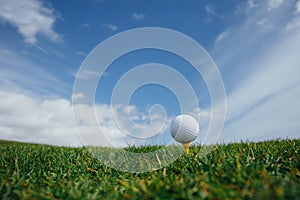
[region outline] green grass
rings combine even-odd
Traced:
[[[76,148],[56,147],[44,145],[28,144],[0,141],[0,199],[242,199],[300,199],[300,140],[284,140],[255,143],[246,143],[215,146],[207,156],[199,158],[201,147],[197,146],[191,147],[189,155],[181,157],[170,165],[157,171],[137,174],[117,171],[102,164],[90,155],[86,148]],[[146,152],[155,150],[159,147],[130,147],[126,150],[137,152]]]

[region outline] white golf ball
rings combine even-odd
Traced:
[[[170,127],[170,131],[171,135],[177,142],[184,143],[189,143],[195,140],[197,137],[199,133],[199,125],[196,119],[193,117],[189,115],[177,115],[172,121]]]

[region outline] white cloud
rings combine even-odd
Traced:
[[[272,25],[269,21],[268,19],[263,19],[259,21],[258,20],[257,25],[259,25],[261,27],[261,31],[264,32],[266,32],[272,30],[273,26]]]
[[[74,101],[84,98],[84,95],[81,93],[75,93],[77,94],[73,94],[72,97],[72,98]]]
[[[296,29],[300,28],[300,14],[299,16],[300,12],[300,0],[298,1],[297,1],[295,5],[294,18],[289,21],[289,24],[288,22],[285,28],[286,31],[292,31]]]
[[[84,57],[88,54],[83,51],[78,51],[77,50],[76,55],[80,56],[84,56]]]
[[[127,146],[128,143],[139,144],[145,143],[145,140],[132,137],[127,135],[118,128],[120,127],[135,137],[148,137],[150,132],[159,130],[164,131],[166,127],[160,127],[163,120],[163,116],[155,117],[151,126],[145,127],[146,123],[142,121],[149,122],[150,120],[149,116],[142,112],[139,112],[135,106],[131,105],[118,105],[112,106],[105,104],[97,104],[94,106],[79,104],[74,104],[74,111],[80,114],[76,116],[77,127],[75,124],[72,110],[72,106],[69,100],[59,98],[31,96],[27,94],[8,92],[0,90],[0,98],[4,100],[0,102],[0,139],[13,140],[26,142],[43,143],[56,145],[75,146],[81,146],[80,140],[77,134],[76,129],[80,131],[80,137],[84,144],[108,146]],[[136,115],[143,126],[132,123],[132,118],[136,118]],[[75,97],[82,98],[81,94],[74,94]],[[116,116],[112,115],[114,111]],[[115,121],[119,123],[119,127],[118,126]],[[97,121],[95,117],[96,113]]]
[[[75,131],[72,116],[70,103],[66,100],[62,99],[50,100],[42,100],[31,97],[27,95],[5,92],[1,91],[0,94],[1,99],[5,99],[5,101],[1,101],[0,106],[0,125],[1,139],[14,140],[28,142],[45,143],[49,144],[78,146],[80,143]]]
[[[284,0],[268,0],[268,10],[270,11],[279,7],[283,4]]]
[[[240,67],[238,75],[230,81],[236,82],[246,73],[246,68],[250,70],[254,68],[246,63],[238,63],[244,59],[248,59],[251,54],[255,54],[259,57],[266,53],[262,50],[270,46],[275,45],[275,42],[270,42],[271,38],[275,41],[279,36],[278,32],[284,30],[286,25],[292,21],[287,17],[289,12],[291,12],[293,5],[284,6],[279,10],[274,10],[274,12],[266,12],[268,5],[260,2],[259,6],[255,9],[249,9],[248,4],[246,4],[239,9],[245,9],[245,12],[239,11],[236,15],[235,23],[224,30],[217,38],[215,43],[216,47],[213,50],[213,54],[217,57],[219,66],[233,66]],[[269,41],[268,45],[261,45],[262,43]]]
[[[116,25],[104,23],[103,25],[102,23],[103,26],[112,31],[116,31],[118,28]]]
[[[300,105],[299,101],[300,95],[300,67],[300,59],[298,55],[300,51],[300,29],[295,29],[287,32],[284,28],[293,19],[285,17],[294,10],[293,5],[284,7],[275,13],[265,12],[267,4],[256,9],[252,9],[244,18],[239,15],[241,23],[227,28],[231,30],[227,35],[226,39],[215,44],[214,51],[216,61],[221,67],[226,86],[227,94],[227,119],[221,140],[229,142],[249,139],[255,141],[268,139],[292,137],[300,137],[300,128],[298,124]],[[267,33],[259,33],[260,26],[264,26],[268,23],[273,24],[273,30]]]
[[[46,90],[51,91],[58,94],[64,94],[68,93],[71,89],[71,85],[67,84],[64,80],[59,79],[57,74],[53,74],[46,70],[44,66],[38,65],[29,59],[26,54],[22,53],[23,52],[18,53],[3,47],[0,51],[0,90],[4,89],[7,91],[20,86],[25,89],[29,90],[33,88],[35,92],[40,93],[45,93]]]
[[[143,15],[145,14],[137,13],[133,13],[133,19],[138,20],[143,20],[145,16]]]
[[[300,41],[300,37],[292,37],[279,44],[275,47],[271,53],[266,53],[263,58],[256,59],[251,61],[252,65],[256,66],[256,70],[251,74],[239,85],[237,90],[228,96],[228,105],[235,109],[233,109],[228,111],[228,117],[233,118],[237,117],[252,108],[260,102],[267,99],[273,95],[288,90],[292,86],[297,83],[300,79],[298,75],[299,71],[300,60],[297,55],[298,50],[300,50],[296,41]],[[272,101],[272,97],[268,100]]]
[[[206,5],[205,7],[205,11],[210,14],[215,14],[215,11],[213,5]]]
[[[201,121],[201,125],[204,122],[209,122],[209,121],[211,117],[211,113],[210,111],[199,108],[194,108],[192,112],[188,113],[190,115],[197,119],[200,123]]]
[[[3,0],[5,1],[0,1],[0,17],[3,21],[8,23],[17,28],[18,32],[25,38],[25,43],[35,44],[37,41],[37,35],[42,35],[48,38],[53,41],[57,41],[60,37],[53,29],[54,24],[57,18],[54,8],[46,7],[44,3],[38,0],[25,0],[27,1],[11,0],[7,1]]]
[[[79,74],[78,71],[76,74],[72,74],[77,78],[84,79],[89,79],[94,77],[98,77],[99,75],[100,74],[96,71],[86,70],[81,70]],[[103,75],[105,75],[106,72],[105,71]]]
[[[216,42],[219,42],[223,40],[228,36],[229,32],[230,31],[225,31],[218,35],[217,39],[216,37]]]
[[[248,3],[249,7],[251,8],[255,8],[259,5],[256,4],[258,3],[253,0],[249,0]]]
[[[290,31],[294,29],[296,29],[300,27],[300,16],[298,16],[293,19],[286,25],[285,29],[286,31]]]
[[[296,13],[299,14],[300,14],[300,0],[296,3],[295,9],[296,7]]]

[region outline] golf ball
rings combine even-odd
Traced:
[[[189,115],[177,115],[172,121],[170,127],[170,131],[171,135],[177,142],[184,143],[189,143],[193,141],[197,138],[199,131],[199,125],[196,119],[193,117]]]

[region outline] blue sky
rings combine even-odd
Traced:
[[[299,138],[300,134],[300,75],[300,0],[291,0],[239,1],[235,0],[221,1],[204,0],[190,1],[147,1],[143,0],[131,1],[99,0],[75,1],[51,1],[29,0],[25,1],[13,0],[8,1],[0,0],[0,94],[1,98],[0,109],[0,139],[74,146],[80,145],[73,118],[71,100],[74,80],[82,62],[92,49],[101,42],[116,34],[133,28],[150,27],[161,27],[176,30],[194,39],[205,48],[215,62],[223,78],[227,97],[227,115],[219,142],[231,142],[243,140],[258,141],[279,138]],[[145,50],[131,53],[121,57],[111,65],[96,92],[96,111],[100,125],[106,134],[111,135],[116,146],[128,143],[127,139],[119,135],[110,111],[110,98],[112,89],[117,80],[127,71],[135,66],[151,62],[160,63],[171,66],[189,79],[199,99],[200,108],[194,114],[200,115],[200,125],[202,129],[198,142],[202,141],[210,119],[210,97],[205,84],[201,78],[195,74],[190,64],[178,57],[169,53],[156,50]],[[124,113],[123,109],[128,107],[135,122],[149,123],[148,111],[152,104],[162,104],[166,109],[168,120],[179,113],[178,104],[174,95],[165,88],[154,85],[148,85],[137,91],[132,97],[130,105],[115,108],[122,117]],[[145,142],[150,144],[157,143],[168,143],[171,139],[166,125],[160,135]],[[86,122],[78,128],[92,133],[99,124],[83,115],[82,120]],[[85,114],[94,109],[86,105],[77,105]],[[156,120],[163,119],[160,112]],[[123,124],[128,123],[125,114]],[[92,72],[86,76],[93,76]],[[106,145],[104,141],[101,145]]]

